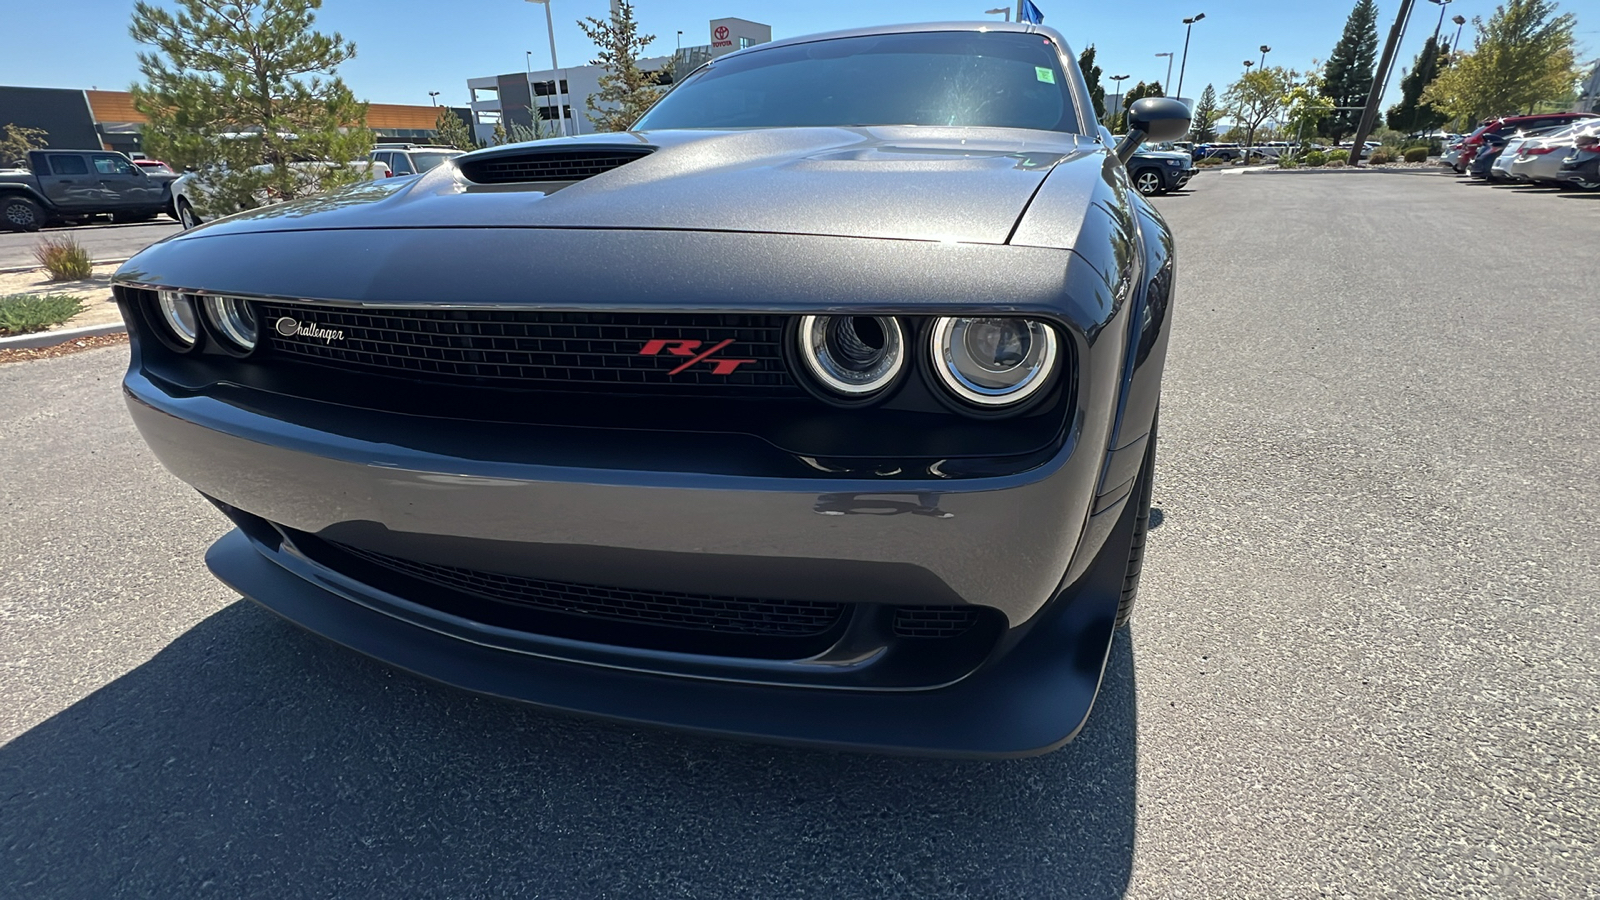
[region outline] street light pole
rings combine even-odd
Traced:
[[[1168,60],[1168,66],[1166,80],[1162,82],[1163,86],[1163,97],[1171,97],[1170,89],[1171,85],[1170,78],[1172,65],[1175,54],[1171,52],[1153,54],[1158,58],[1165,56]]]
[[[429,91],[428,93],[430,97],[431,105],[437,107],[437,98],[441,92],[437,91]]]
[[[985,14],[1004,14],[1006,22],[1012,21],[1010,20],[1011,11],[1009,7],[985,10]]]
[[[1125,74],[1123,75],[1113,75],[1109,76],[1116,84],[1116,91],[1113,106],[1113,124],[1116,120],[1115,117],[1120,110],[1122,90],[1121,83],[1131,76]]]
[[[1260,65],[1264,71],[1265,66],[1265,56],[1273,49],[1269,46],[1264,44],[1260,46],[1261,56]]]
[[[1451,21],[1456,24],[1458,27],[1455,39],[1452,44],[1452,52],[1459,52],[1459,47],[1461,32],[1464,25],[1467,21],[1465,17],[1458,14],[1452,17]]]
[[[1186,35],[1180,70],[1180,77],[1177,91],[1174,96],[1181,100],[1182,96],[1182,89],[1186,68],[1186,64],[1193,24],[1205,18],[1205,14],[1201,13],[1190,18],[1186,18],[1182,20],[1186,27]]]
[[[567,133],[563,111],[564,104],[559,89],[559,80],[560,74],[553,28],[553,16],[551,8],[552,0],[528,0],[526,1],[543,5],[546,11],[547,27],[552,63],[552,71],[556,79],[552,85],[556,88],[552,92],[555,104],[554,112],[558,122],[560,134],[565,137]]]

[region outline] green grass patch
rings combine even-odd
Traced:
[[[38,332],[67,321],[85,308],[84,300],[80,296],[65,294],[16,294],[0,296],[0,336]]]

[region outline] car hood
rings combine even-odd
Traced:
[[[1065,166],[1081,167],[1083,178],[1098,178],[1107,151],[1088,136],[1012,129],[895,126],[891,127],[793,128],[734,131],[661,131],[561,138],[478,151],[416,177],[381,180],[298,202],[243,213],[185,234],[181,239],[245,232],[356,228],[483,227],[659,229],[769,233],[1004,244],[1048,174]],[[535,183],[486,185],[469,182],[460,169],[476,159],[553,152],[615,153],[621,147],[649,151],[640,159],[559,189]]]

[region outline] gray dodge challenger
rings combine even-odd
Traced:
[[[885,27],[794,38],[727,54],[687,75],[628,131],[501,146],[464,155],[425,173],[232,216],[153,245],[119,269],[114,287],[131,335],[131,364],[123,385],[130,414],[157,457],[237,526],[206,554],[210,569],[238,592],[326,639],[448,685],[553,709],[743,738],[908,753],[1006,757],[1048,751],[1072,739],[1088,719],[1116,629],[1127,621],[1138,585],[1150,509],[1161,380],[1174,285],[1174,242],[1162,219],[1130,183],[1124,164],[1141,142],[1181,137],[1190,112],[1174,99],[1147,98],[1132,105],[1127,139],[1111,147],[1068,46],[1054,30],[1024,24],[966,23]]]

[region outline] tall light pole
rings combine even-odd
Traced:
[[[1447,5],[1453,0],[1429,0],[1440,6],[1440,13],[1432,40],[1432,52],[1424,62],[1421,78],[1421,84],[1425,87],[1432,79],[1436,70],[1436,62],[1439,51],[1438,41]],[[1417,123],[1414,118],[1410,125],[1414,128]]]
[[[1265,67],[1265,56],[1273,49],[1269,46],[1264,44],[1259,47],[1261,54],[1260,66],[1264,69]]]
[[[436,107],[438,105],[436,98],[442,93],[438,91],[429,91],[428,94],[430,97],[431,105]]]
[[[530,2],[544,5],[546,11],[547,27],[552,65],[552,71],[555,78],[553,84],[556,89],[553,93],[555,105],[555,112],[559,127],[560,135],[565,136],[567,132],[563,112],[563,103],[559,89],[559,79],[560,75],[553,29],[553,16],[551,8],[552,0],[526,0]]]
[[[1182,94],[1182,89],[1186,67],[1187,56],[1193,24],[1204,19],[1205,15],[1201,13],[1190,18],[1186,18],[1182,20],[1186,27],[1186,34],[1184,48],[1180,65],[1180,77],[1177,91],[1174,96],[1181,100]]]
[[[1171,96],[1170,91],[1171,85],[1170,78],[1172,65],[1175,54],[1171,52],[1153,54],[1158,58],[1165,57],[1168,59],[1168,64],[1166,80],[1162,82],[1163,86],[1163,97]]]
[[[1120,109],[1122,92],[1121,83],[1131,76],[1125,74],[1123,75],[1113,75],[1109,76],[1116,84],[1116,88],[1115,97],[1113,105],[1113,122],[1115,122],[1115,117]]]
[[[985,10],[985,14],[1003,14],[1005,17],[1005,21],[1009,22],[1011,11],[1009,7]]]
[[[1452,52],[1459,52],[1460,37],[1462,28],[1467,21],[1464,16],[1456,15],[1450,20],[1458,26],[1455,38],[1452,44]]]

